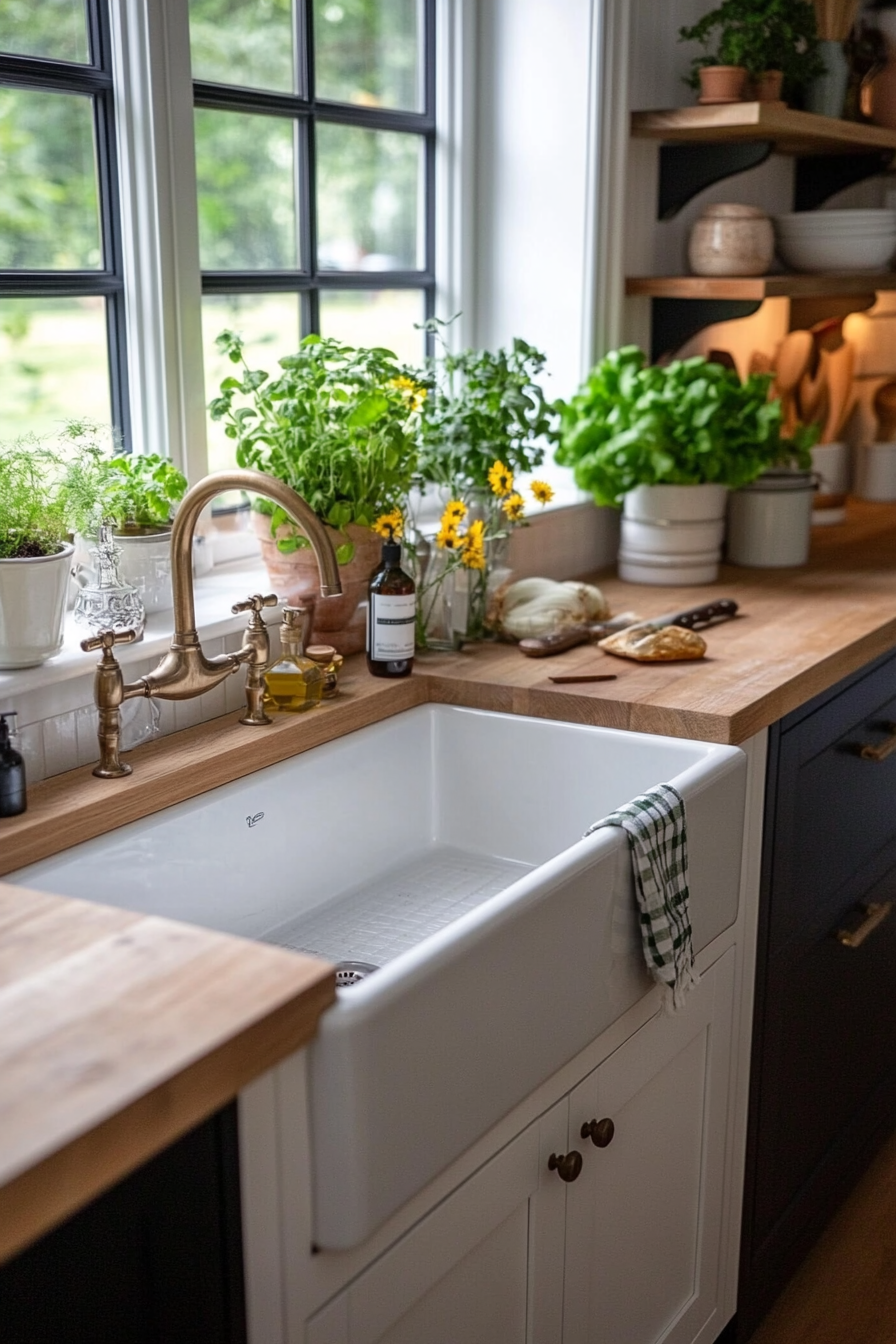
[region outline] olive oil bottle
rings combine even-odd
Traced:
[[[305,655],[304,648],[311,621],[312,609],[284,607],[280,631],[281,653],[265,674],[264,709],[269,712],[299,713],[312,708],[320,703],[324,685],[324,674],[320,666]]]

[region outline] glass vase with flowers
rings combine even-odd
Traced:
[[[530,473],[544,461],[544,441],[555,417],[538,381],[546,356],[517,337],[507,349],[450,351],[444,338],[445,323],[433,318],[424,325],[440,347],[418,379],[426,394],[421,403],[418,427],[418,461],[415,479],[425,506],[428,496],[440,498],[442,509],[438,533],[432,538],[423,536],[419,527],[412,528],[410,549],[416,562],[419,602],[418,637],[421,647],[446,647],[487,634],[488,597],[506,576],[507,545],[512,527],[524,521],[525,502],[515,483],[519,476]],[[553,492],[546,482],[532,482],[530,490],[543,505]]]

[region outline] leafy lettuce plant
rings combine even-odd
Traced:
[[[111,522],[119,534],[138,533],[147,529],[164,529],[170,526],[176,506],[187,490],[187,479],[169,460],[156,454],[126,454],[119,452],[113,432],[88,421],[71,421],[64,427],[59,448],[69,460],[63,485],[70,524],[74,530],[86,536],[94,535],[100,523]]]
[[[803,443],[789,447],[780,440],[781,408],[779,400],[769,401],[770,374],[754,374],[742,383],[735,372],[697,356],[661,367],[650,365],[640,348],[629,345],[602,358],[570,401],[554,404],[561,417],[554,433],[556,462],[573,468],[576,483],[600,504],[620,506],[624,495],[638,485],[720,483],[735,489],[749,483],[769,467],[789,457],[806,455]]]
[[[237,464],[267,472],[297,490],[323,522],[340,531],[352,524],[367,526],[399,505],[409,489],[416,464],[415,431],[423,390],[389,350],[377,347],[356,349],[332,338],[308,335],[295,354],[279,359],[280,377],[249,368],[240,335],[226,330],[217,338],[217,348],[240,368],[239,375],[225,378],[209,408],[212,419],[223,421],[226,435],[235,441]],[[258,499],[253,507],[271,515],[271,535],[288,522],[283,510]],[[284,554],[310,544],[295,530],[277,541]],[[336,551],[342,564],[351,558],[353,548],[349,542]]]

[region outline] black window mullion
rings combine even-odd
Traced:
[[[126,445],[130,442],[130,420],[128,407],[123,262],[115,134],[111,28],[106,0],[86,0],[86,16],[90,64],[8,54],[0,54],[0,85],[91,98],[95,148],[102,266],[95,271],[16,270],[0,272],[0,295],[22,298],[99,297],[105,300],[111,408],[114,426]]]
[[[202,272],[203,294],[295,292],[299,298],[302,334],[320,330],[320,294],[352,290],[417,290],[423,294],[425,316],[435,315],[435,163],[436,145],[435,104],[435,0],[423,0],[423,112],[413,112],[340,103],[316,98],[313,53],[313,0],[296,0],[294,33],[297,67],[297,93],[289,94],[195,80],[193,101],[197,107],[295,118],[299,150],[298,177],[298,228],[302,266],[294,271],[254,271]],[[316,121],[416,135],[423,141],[424,238],[423,269],[397,272],[349,272],[319,269],[317,251]]]

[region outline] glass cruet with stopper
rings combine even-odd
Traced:
[[[280,633],[281,652],[265,673],[265,690],[263,705],[267,711],[298,713],[312,708],[320,703],[324,686],[324,674],[320,666],[305,655],[305,644],[310,632],[313,608],[286,606],[283,611]]]

